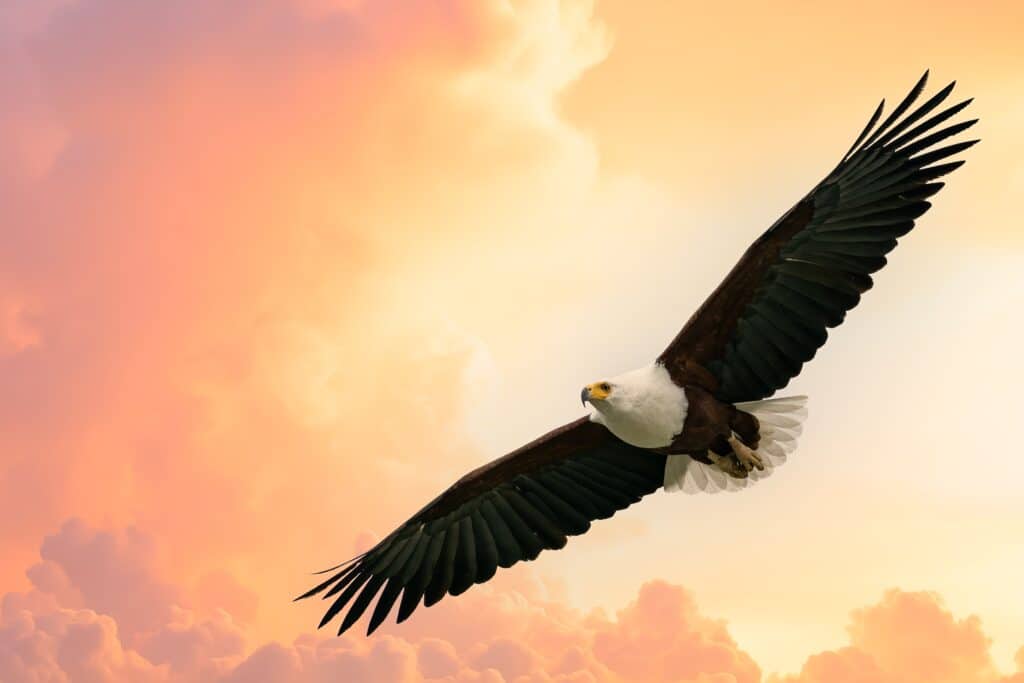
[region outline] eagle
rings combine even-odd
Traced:
[[[295,600],[321,594],[328,603],[320,628],[347,608],[337,634],[347,631],[380,595],[368,622],[368,635],[378,628],[398,601],[397,623],[405,620],[422,604],[427,607],[491,579],[498,570],[566,545],[568,537],[585,533],[595,520],[606,519],[660,488],[694,493],[740,490],[770,475],[795,447],[806,412],[806,396],[773,398],[807,363],[872,284],[871,274],[885,266],[887,255],[930,207],[929,199],[945,185],[937,180],[965,163],[953,158],[979,141],[951,141],[978,120],[952,121],[972,100],[947,105],[955,80],[912,110],[927,83],[928,71],[882,122],[884,99],[838,165],[755,241],[667,347],[650,365],[586,385],[580,395],[590,413],[466,474],[366,552],[318,574],[330,576]]]

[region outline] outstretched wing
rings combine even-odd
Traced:
[[[615,438],[606,428],[582,418],[557,429],[511,453],[466,475],[366,553],[330,570],[334,575],[297,599],[323,593],[323,599],[333,599],[322,620],[321,627],[347,607],[338,635],[352,626],[367,609],[374,596],[382,592],[367,626],[370,634],[381,624],[401,594],[398,622],[404,621],[421,602],[428,607],[448,595],[459,595],[474,584],[488,581],[500,567],[509,567],[521,560],[533,560],[543,549],[559,549],[566,545],[567,536],[584,534],[595,519],[605,519],[660,487],[663,481],[665,456],[633,447]]]
[[[907,113],[922,92],[928,76],[927,71],[895,110],[876,128],[884,107],[884,99],[865,128],[836,168],[750,247],[726,278],[691,318],[658,360],[671,369],[694,361],[709,370],[718,381],[717,397],[730,402],[760,400],[785,386],[826,341],[828,328],[836,327],[872,285],[870,274],[886,265],[886,256],[931,205],[927,200],[945,185],[934,181],[965,163],[947,160],[976,143],[977,139],[934,147],[973,125],[977,119],[941,126],[971,103],[969,99],[934,113],[947,100],[956,82],[950,84],[911,112]]]

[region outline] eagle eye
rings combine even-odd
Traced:
[[[605,392],[609,392],[611,387],[610,386],[607,382],[600,384],[600,386],[601,390]]]

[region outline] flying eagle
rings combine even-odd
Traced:
[[[566,545],[568,536],[584,534],[594,520],[607,518],[660,488],[691,492],[741,489],[769,475],[794,447],[806,412],[805,397],[768,398],[793,378],[872,285],[871,274],[886,265],[886,256],[930,206],[928,199],[945,185],[937,180],[965,163],[949,159],[976,143],[977,139],[936,146],[972,126],[977,119],[941,126],[964,109],[971,99],[941,109],[956,84],[951,83],[911,112],[927,81],[927,72],[879,126],[884,100],[835,169],[759,237],[653,364],[585,386],[580,397],[591,412],[467,474],[365,553],[323,572],[332,576],[296,599],[321,594],[330,601],[321,628],[349,605],[338,634],[350,629],[380,592],[367,632],[375,631],[401,596],[397,621],[405,621],[422,602],[426,607],[489,580],[499,569]]]

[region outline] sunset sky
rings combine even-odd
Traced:
[[[1018,2],[698,3],[649,0],[2,0],[0,27],[0,683],[657,683],[1024,683],[1024,453],[1017,443],[1024,409],[1024,216],[1024,4]],[[658,493],[551,553],[375,634],[315,632],[323,603],[291,603],[320,570],[367,548],[465,471],[579,415],[579,387],[652,360],[751,242],[837,162],[882,96],[896,102],[928,67],[931,93],[955,78],[983,139],[875,279],[875,287],[786,392],[810,395],[810,415],[799,449],[774,477],[739,495],[695,497]]]

